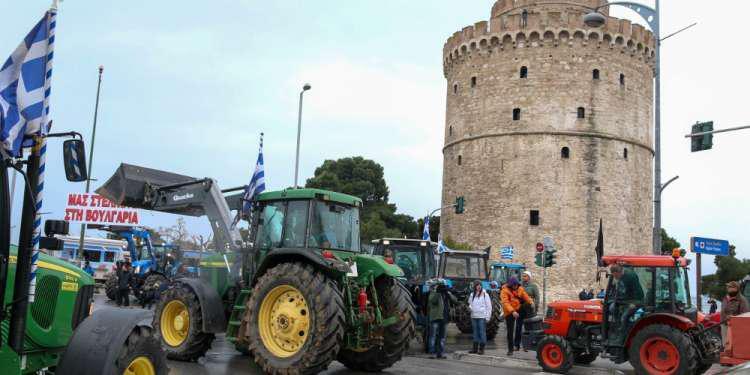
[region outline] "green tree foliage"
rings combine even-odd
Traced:
[[[345,193],[359,197],[363,202],[361,233],[363,241],[368,242],[373,239],[388,237],[398,237],[421,238],[421,228],[412,216],[401,214],[396,214],[397,208],[395,204],[389,203],[389,190],[384,178],[383,167],[374,161],[358,157],[349,157],[336,160],[326,160],[321,166],[316,169],[313,177],[307,180],[306,187],[323,189]]]
[[[451,237],[446,237],[442,239],[444,243],[449,249],[456,250],[476,250],[472,246],[466,243],[462,243],[454,241]]]
[[[681,244],[674,238],[669,236],[663,227],[661,230],[661,237],[662,245],[661,249],[663,254],[672,254],[673,249],[681,247]]]
[[[741,259],[736,258],[736,249],[734,245],[730,245],[730,256],[716,256],[714,262],[718,268],[716,274],[702,276],[702,280],[703,292],[713,298],[720,299],[724,297],[726,293],[725,283],[732,281],[738,281],[743,279],[746,275],[750,274],[750,259]]]

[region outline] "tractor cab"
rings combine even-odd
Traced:
[[[526,266],[522,264],[506,263],[495,263],[491,265],[491,270],[490,279],[496,282],[501,287],[512,277],[516,277],[517,280],[521,280],[522,273],[526,270]]]
[[[404,273],[404,280],[408,286],[412,286],[420,284],[436,276],[436,263],[435,256],[437,244],[431,241],[412,239],[382,238],[384,239],[373,240],[373,254],[386,257],[393,259],[395,264],[401,268]]]
[[[464,292],[468,295],[471,285],[474,280],[480,280],[486,290],[494,291],[498,289],[498,284],[490,280],[489,260],[490,248],[483,250],[468,251],[458,250],[447,250],[441,253],[438,263],[438,277],[444,279],[452,289],[460,294]]]

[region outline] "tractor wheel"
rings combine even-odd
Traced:
[[[338,356],[338,360],[351,370],[371,372],[378,372],[390,367],[401,359],[406,352],[409,344],[415,333],[415,323],[416,315],[414,307],[410,299],[410,295],[403,285],[394,278],[387,277],[376,280],[377,295],[381,305],[382,317],[398,316],[399,322],[384,328],[379,333],[383,334],[384,341],[382,346],[374,346],[365,351],[357,351],[346,349],[342,349]]]
[[[680,375],[696,374],[697,366],[697,355],[696,350],[689,337],[681,331],[667,325],[655,324],[646,327],[639,331],[633,339],[628,350],[630,362],[637,373]]]
[[[454,316],[455,323],[460,332],[464,334],[471,334],[473,331],[472,327],[471,314],[467,303],[461,300],[455,309],[455,318]]]
[[[115,374],[132,375],[159,375],[168,373],[167,360],[163,350],[160,348],[158,340],[152,334],[150,327],[139,326],[134,328],[121,349],[116,361],[117,370]]]
[[[148,275],[145,280],[142,289],[145,290],[150,290],[154,289],[156,283],[157,284],[162,285],[163,283],[167,283],[168,279],[163,275],[157,273],[153,273],[149,275]]]
[[[588,365],[592,363],[598,357],[599,353],[595,351],[593,351],[589,353],[582,352],[574,354],[574,362],[575,364],[584,365]]]
[[[494,340],[499,330],[500,324],[503,320],[503,312],[502,305],[500,300],[500,296],[495,292],[491,292],[490,295],[492,303],[492,315],[490,320],[486,326],[486,334],[487,340],[491,341]]]
[[[184,361],[194,361],[202,356],[210,348],[215,334],[202,332],[202,308],[198,298],[190,288],[180,283],[176,283],[164,292],[158,301],[154,312],[153,325],[169,359]]]
[[[118,278],[116,273],[110,273],[105,281],[105,293],[108,298],[113,301],[116,301],[117,297],[118,289]]]
[[[572,349],[567,340],[560,336],[548,335],[540,340],[537,347],[537,360],[545,372],[564,374],[568,372],[573,367],[574,357]]]
[[[312,266],[300,263],[282,263],[268,270],[257,282],[246,306],[249,349],[255,361],[265,373],[276,374],[304,374],[317,373],[326,369],[331,362],[336,359],[344,334],[345,321],[343,297],[336,284],[322,273],[316,270]]]

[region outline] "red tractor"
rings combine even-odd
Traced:
[[[721,348],[721,341],[699,322],[697,309],[691,304],[686,260],[676,253],[672,256],[606,256],[602,258],[603,265],[611,267],[605,300],[575,301],[557,301],[549,304],[542,326],[544,332],[529,340],[525,340],[525,344],[536,348],[538,362],[546,372],[565,373],[575,364],[589,364],[599,356],[610,359],[616,363],[630,362],[638,374],[680,375],[685,374],[701,374],[718,361]]]

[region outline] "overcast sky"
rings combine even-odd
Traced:
[[[214,177],[224,188],[246,183],[257,155],[258,135],[264,131],[267,186],[274,190],[292,185],[298,92],[305,81],[314,87],[306,94],[300,178],[308,178],[323,160],[358,155],[373,159],[384,166],[392,201],[405,213],[420,217],[440,205],[445,94],[441,60],[443,43],[455,30],[488,18],[493,0],[353,1],[228,1],[195,2],[67,0],[61,4],[58,20],[51,105],[56,131],[76,130],[85,134],[89,147],[98,65],[105,67],[93,176],[103,183],[122,161],[199,177]],[[750,124],[748,53],[743,43],[750,3],[734,1],[663,0],[663,31],[665,35],[696,21],[699,26],[665,41],[663,51],[663,177],[681,176],[664,194],[664,227],[686,247],[691,234],[726,239],[737,245],[741,256],[750,257],[748,183],[750,131],[716,135],[715,149],[691,155],[685,135],[696,120],[714,120],[717,128]],[[30,0],[3,5],[4,22],[0,23],[0,60],[5,59],[49,6],[49,1]],[[58,141],[51,142],[44,206],[51,219],[63,216],[66,193],[84,190],[84,185],[64,182]],[[142,223],[155,227],[174,224],[176,216],[145,213]],[[207,234],[209,228],[204,218],[188,220],[192,231]],[[633,11],[612,9],[614,15],[641,22]],[[16,191],[16,207],[20,206],[21,193]]]

